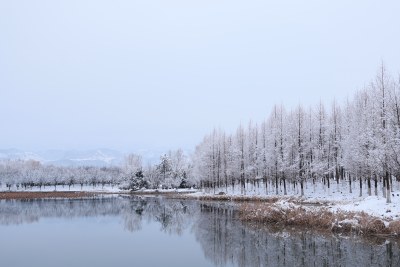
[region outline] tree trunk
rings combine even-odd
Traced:
[[[390,175],[388,171],[387,170],[385,174],[386,184],[386,203],[391,203],[391,199],[390,184],[389,179]]]
[[[328,173],[327,180],[327,184],[329,190],[330,187],[330,174]]]
[[[302,177],[300,181],[301,192],[301,196],[304,196],[304,183]]]
[[[386,198],[386,180],[384,176],[382,179],[382,184],[383,182],[382,187],[382,189],[383,197]]]
[[[283,181],[284,191],[284,195],[287,195],[286,180],[285,176],[284,175],[283,173]]]
[[[348,175],[349,179],[349,193],[352,194],[352,179],[350,174]]]
[[[371,179],[369,176],[367,180],[368,190],[368,195],[371,196]]]

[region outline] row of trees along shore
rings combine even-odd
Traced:
[[[359,183],[361,195],[363,183],[367,186],[369,196],[373,186],[374,194],[378,194],[378,188],[383,188],[382,192],[389,204],[393,183],[400,180],[400,78],[396,79],[389,75],[382,63],[375,78],[364,89],[357,91],[352,99],[339,104],[335,101],[327,108],[322,102],[312,108],[300,106],[288,111],[281,105],[275,106],[267,119],[259,125],[250,122],[247,126],[240,125],[235,134],[228,134],[221,130],[213,130],[196,148],[193,161],[194,167],[194,176],[201,187],[213,190],[239,190],[242,195],[250,188],[262,188],[266,194],[270,191],[276,194],[287,194],[289,190],[296,189],[303,196],[306,183],[329,189],[333,183],[347,183],[351,194],[352,183]]]
[[[101,187],[108,186],[136,190],[143,188],[171,188],[186,187],[190,186],[188,179],[192,168],[188,158],[181,149],[166,153],[161,156],[159,162],[144,166],[143,161],[141,156],[136,154],[130,154],[126,156],[123,162],[120,166],[105,167],[85,166],[58,166],[43,164],[38,161],[32,160],[0,160],[0,185],[10,190],[32,189],[34,187],[41,190],[47,187],[52,187],[56,190],[73,189],[78,185],[82,191],[83,186]]]

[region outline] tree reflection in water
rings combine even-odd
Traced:
[[[234,205],[227,202],[205,202],[164,199],[157,197],[147,198],[126,196],[114,197],[107,196],[98,198],[74,199],[6,200],[0,201],[0,225],[32,223],[38,222],[42,218],[68,218],[109,216],[122,218],[124,229],[131,232],[140,231],[144,222],[159,222],[161,232],[180,236],[184,230],[190,228],[203,249],[205,257],[209,259],[217,266],[233,265],[238,266],[400,266],[400,256],[399,243],[394,240],[362,240],[358,238],[330,236],[324,236],[307,232],[299,232],[291,233],[280,231],[274,231],[269,228],[258,229],[244,225],[238,220]]]

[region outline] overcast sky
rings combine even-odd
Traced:
[[[174,0],[112,0],[107,1],[93,0],[34,0],[0,0],[0,148],[17,148],[27,150],[52,149],[87,149],[103,147],[125,151],[140,149],[194,148],[213,127],[219,127],[232,131],[241,123],[260,122],[268,115],[274,104],[283,103],[289,109],[301,103],[314,105],[321,99],[329,104],[335,97],[339,101],[350,97],[373,78],[382,59],[392,74],[400,73],[400,1],[347,1],[297,1]]]

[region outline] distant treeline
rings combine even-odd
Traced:
[[[101,186],[117,186],[123,189],[128,189],[137,190],[141,188],[169,188],[186,187],[190,185],[188,181],[188,175],[191,170],[191,166],[182,150],[171,151],[160,157],[160,163],[143,167],[142,159],[140,155],[132,154],[127,155],[122,166],[112,167],[95,167],[91,166],[81,167],[65,167],[43,164],[38,161],[30,160],[4,160],[0,161],[0,184],[6,185],[9,190],[28,189],[34,187],[42,188],[48,186],[53,186],[56,191],[58,186],[67,186],[80,185],[82,188],[84,185]]]

